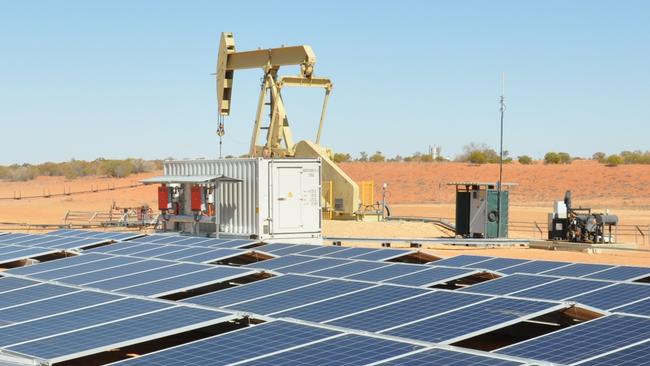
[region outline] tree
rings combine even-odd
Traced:
[[[370,162],[384,162],[385,160],[385,158],[380,151],[376,151],[369,159]]]
[[[622,157],[614,154],[607,157],[605,160],[606,165],[611,167],[615,167],[619,165],[624,163],[624,161]]]
[[[597,152],[592,155],[592,159],[597,161],[601,163],[603,163],[605,160],[607,156],[606,155],[604,152]]]
[[[488,162],[488,158],[485,152],[476,150],[469,153],[467,160],[473,164],[484,164]]]
[[[352,158],[350,154],[346,153],[335,153],[333,156],[333,161],[337,163],[348,162],[352,160]]]
[[[518,161],[520,164],[529,165],[533,163],[533,158],[527,155],[523,155],[518,157]]]
[[[456,158],[457,161],[471,162],[476,164],[493,163],[499,163],[500,157],[498,153],[487,145],[482,143],[471,142],[471,143],[463,147],[463,153]],[[509,162],[508,157],[509,152],[506,150],[504,150],[504,162]]]
[[[368,154],[365,152],[360,152],[360,157],[356,160],[363,162],[367,162],[368,160]]]
[[[558,157],[561,164],[570,164],[572,160],[571,156],[567,153],[565,152],[560,152],[559,154],[558,152]]]
[[[549,152],[545,154],[544,159],[544,163],[547,164],[559,164],[560,162],[560,158],[557,152]]]

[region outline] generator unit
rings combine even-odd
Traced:
[[[502,182],[500,196],[497,183],[469,182],[452,182],[447,184],[456,187],[456,216],[455,231],[456,235],[468,238],[508,238],[508,221],[509,193],[508,189],[515,184]]]
[[[563,240],[575,242],[590,243],[614,243],[615,239],[612,233],[612,227],[617,226],[618,222],[618,216],[607,213],[593,213],[591,208],[573,207],[572,202],[572,195],[571,191],[567,191],[563,201],[556,201],[554,207],[554,213],[549,213],[548,220],[548,240]]]
[[[180,232],[193,235],[235,238],[250,238],[264,240],[298,240],[302,242],[321,242],[321,159],[291,159],[242,158],[238,159],[194,160],[172,160],[164,162],[164,175],[143,180],[144,184],[159,184],[158,193],[160,216],[163,230]]]

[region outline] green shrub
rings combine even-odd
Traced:
[[[571,156],[567,153],[565,152],[561,152],[557,154],[559,159],[559,162],[562,164],[570,164],[572,160]]]
[[[348,162],[352,160],[352,158],[350,154],[346,153],[335,153],[333,156],[333,161],[337,163]]]
[[[558,164],[560,163],[560,159],[559,155],[555,152],[549,152],[545,154],[544,159],[544,163],[547,164]]]
[[[603,163],[607,157],[605,153],[603,152],[597,152],[592,155],[592,160],[595,160],[601,163]]]
[[[617,155],[610,155],[605,159],[605,163],[607,166],[614,167],[624,163],[624,159],[621,156]]]
[[[523,155],[518,157],[518,162],[521,164],[528,165],[533,164],[534,161],[533,158],[527,155]]]

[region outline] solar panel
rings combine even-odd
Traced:
[[[288,266],[299,263],[316,260],[316,258],[312,257],[296,255],[281,256],[283,257],[274,258],[269,260],[261,261],[249,264],[243,267],[259,268],[264,269],[273,270],[279,268]]]
[[[84,253],[108,253],[116,251],[123,249],[133,248],[142,246],[143,247],[148,244],[141,243],[129,242],[119,242],[110,244],[97,247],[86,250]]]
[[[49,242],[43,245],[48,247],[68,250],[75,249],[81,249],[108,242],[104,239],[86,238],[65,238],[56,242]]]
[[[319,366],[364,365],[413,351],[424,347],[406,343],[378,338],[350,334],[328,339],[308,345],[247,362],[246,365],[258,365],[281,366],[290,365]]]
[[[118,291],[136,295],[156,297],[160,297],[213,284],[227,281],[231,279],[248,275],[254,273],[255,271],[232,267],[224,266],[220,266],[200,271],[152,282],[145,283],[143,284],[119,289]]]
[[[76,285],[91,285],[95,282],[119,278],[123,276],[132,275],[151,270],[163,268],[173,265],[175,262],[170,262],[158,260],[141,260],[141,261],[120,266],[113,267],[92,272],[88,272],[76,275],[60,278],[59,281]]]
[[[376,332],[394,327],[402,324],[410,320],[423,318],[429,316],[457,309],[472,304],[489,299],[490,297],[481,295],[465,294],[457,292],[445,291],[432,291],[424,295],[362,312],[355,315],[348,316],[328,323],[333,325],[340,326],[372,332]]]
[[[488,301],[412,323],[405,324],[384,332],[386,334],[425,341],[451,343],[496,329],[550,312],[563,306],[553,303],[503,298],[498,298]]]
[[[204,253],[213,249],[206,247],[192,246],[194,247],[188,247],[182,250],[173,250],[169,253],[163,254],[155,257],[159,259],[172,260],[179,260],[184,257],[187,257]]]
[[[458,291],[464,291],[488,294],[497,295],[503,295],[526,289],[543,284],[558,280],[557,278],[523,274],[515,274],[484,282],[464,288]]]
[[[650,277],[650,267],[619,266],[610,269],[585,276],[585,278],[589,278],[609,280],[621,281],[641,279],[643,278]]]
[[[545,274],[559,276],[581,277],[597,272],[614,267],[609,265],[591,264],[579,263],[575,263],[567,266],[552,270],[543,272]]]
[[[170,235],[164,237],[154,238],[149,241],[150,243],[165,244],[169,244],[183,240],[187,239],[187,237],[185,237],[177,235]]]
[[[522,273],[535,274],[567,266],[571,264],[567,262],[547,261],[541,260],[534,260],[529,262],[524,263],[510,267],[501,269],[499,271],[506,274]]]
[[[213,247],[224,248],[239,248],[248,247],[254,244],[258,244],[258,241],[247,239],[234,239],[225,243],[217,245],[213,245]]]
[[[543,299],[554,300],[561,300],[611,285],[611,282],[576,279],[569,279],[563,279],[522,291],[517,292],[510,294],[512,296]]]
[[[275,269],[282,273],[307,273],[329,268],[348,263],[351,261],[343,259],[327,258],[319,258],[312,261],[305,262]]]
[[[8,253],[0,254],[0,263],[8,263],[32,257],[37,257],[58,252],[59,250],[56,249],[32,247],[19,250]]]
[[[339,278],[344,277],[363,272],[388,266],[391,264],[386,263],[366,261],[355,261],[350,263],[313,272],[310,274],[321,276]]]
[[[318,283],[293,290],[269,296],[259,299],[255,299],[239,303],[225,307],[235,310],[249,312],[266,315],[285,310],[317,301],[331,298],[336,296],[366,288],[372,286],[368,284],[359,282],[336,280],[329,280],[324,282]]]
[[[180,251],[188,249],[188,247],[180,245],[151,244],[143,244],[139,250],[133,251],[127,255],[130,255],[145,258],[153,258],[158,257],[163,255]],[[122,251],[113,254],[124,254]]]
[[[415,252],[414,250],[389,249],[380,249],[368,253],[356,256],[350,258],[354,259],[365,260],[382,261],[386,261],[400,257]]]
[[[90,272],[137,262],[141,260],[137,258],[121,257],[113,257],[91,262],[85,263],[79,265],[52,270],[39,273],[33,275],[30,277],[47,280],[54,280],[83,273]]]
[[[612,351],[624,346],[650,338],[650,319],[632,316],[616,315],[610,315],[586,322],[500,349],[495,352],[515,356],[531,358],[564,364],[572,363]]]
[[[320,246],[320,247],[302,252],[300,254],[320,257],[321,256],[327,257],[331,254],[332,254],[349,249],[350,248],[338,246]]]
[[[331,330],[281,321],[271,321],[239,330],[204,339],[117,363],[116,365],[135,366],[181,365],[192,366],[205,366],[209,361],[209,365],[224,365],[268,354],[289,348],[331,337],[340,333]]]
[[[386,280],[385,282],[395,284],[414,286],[431,286],[437,283],[442,283],[459,278],[465,277],[477,272],[475,269],[469,269],[446,267],[434,267],[432,268],[423,270],[415,273],[397,277]]]
[[[23,279],[11,277],[0,277],[0,293],[26,287],[28,286],[32,286],[39,283],[39,282]]]
[[[495,258],[489,259],[481,262],[466,266],[464,267],[470,267],[486,269],[491,270],[499,270],[505,268],[530,262],[530,260],[519,259],[509,258]]]
[[[388,304],[396,301],[427,293],[428,290],[405,287],[386,285],[380,285],[375,287],[369,288],[353,293],[345,295],[332,299],[274,314],[275,317],[286,317],[299,319],[316,322],[322,322],[338,318],[382,305]]]
[[[97,292],[87,291],[80,291],[60,296],[29,303],[5,309],[0,311],[0,323],[6,324],[25,321],[85,307],[87,306],[99,304],[120,299],[120,296]]]
[[[462,366],[466,365],[479,366],[513,366],[522,365],[521,362],[509,360],[501,359],[487,353],[479,355],[477,354],[435,348],[397,358],[390,361],[377,363],[377,365],[383,365],[387,366],[391,365],[428,366],[434,365],[439,366]]]
[[[167,335],[180,333],[218,323],[231,319],[232,315],[226,313],[202,309],[183,307],[176,307],[128,319],[94,327],[8,347],[9,350],[48,360],[51,364],[75,358],[82,354],[93,354]]]
[[[235,249],[224,248],[220,249],[214,249],[206,252],[191,256],[187,257],[180,258],[179,260],[187,262],[202,263],[210,263],[234,257],[245,254],[250,252],[250,250],[242,249]]]
[[[438,266],[438,265],[443,266],[457,267],[461,267],[470,265],[491,259],[495,257],[482,256],[472,255],[459,255],[457,256],[443,259],[432,262],[430,264]]]
[[[326,279],[301,275],[295,275],[289,274],[280,276],[274,277],[268,279],[234,287],[203,295],[190,298],[183,301],[202,305],[220,307],[266,296],[312,284],[325,281]]]
[[[149,234],[149,235],[129,240],[129,241],[133,242],[150,243],[170,236],[168,235]]]
[[[78,265],[84,263],[101,260],[110,257],[106,255],[90,253],[81,255],[68,257],[27,266],[9,269],[6,273],[21,275],[29,275],[46,271],[65,267]]]
[[[368,271],[351,276],[347,277],[350,279],[369,281],[373,281],[377,282],[387,280],[391,278],[413,273],[424,270],[431,267],[425,265],[403,264],[394,264],[389,266],[380,268],[374,270]]]
[[[107,290],[114,290],[119,289],[168,278],[202,270],[210,267],[202,265],[185,263],[180,263],[164,267],[147,271],[115,278],[111,278],[106,280],[92,283],[91,287]]]
[[[642,300],[622,307],[615,308],[613,311],[641,315],[650,316],[650,298]]]
[[[272,253],[272,255],[275,251],[293,246],[295,244],[281,243],[272,243],[268,244],[265,244],[256,248],[257,249],[264,251],[268,253]]]
[[[186,248],[184,247],[180,248],[161,244],[143,243],[137,244],[129,242],[124,242],[125,245],[112,251],[108,252],[109,254],[124,255],[134,255],[134,254],[156,249],[163,248],[163,253],[167,253],[171,252],[175,250],[180,250]]]
[[[0,298],[0,309],[33,301],[61,295],[68,293],[74,292],[79,290],[67,287],[49,284],[40,284],[33,286],[25,287],[6,292],[4,292]]]
[[[57,334],[72,331],[86,327],[130,317],[136,315],[171,307],[172,305],[161,302],[150,301],[133,298],[121,300],[92,307],[82,308],[68,313],[60,314],[37,320],[0,327],[0,347],[3,347]]]
[[[624,283],[619,283],[614,285],[597,290],[580,296],[574,297],[570,300],[574,301],[601,309],[607,310],[639,300],[650,296],[650,285],[646,284]]]
[[[362,255],[371,253],[380,250],[376,248],[363,248],[355,247],[349,248],[349,246],[346,250],[328,254],[328,257],[335,258],[341,258],[348,259]]]
[[[274,251],[273,254],[280,256],[286,256],[284,255],[294,254],[312,249],[314,249],[318,247],[320,247],[313,244],[291,244],[291,246],[285,248],[279,249]]]
[[[642,365],[650,360],[650,341],[647,341],[631,347],[625,348],[613,353],[582,363],[578,363],[578,365],[585,366],[610,366],[614,365],[619,366],[635,366]]]

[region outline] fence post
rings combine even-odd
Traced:
[[[535,220],[534,224],[539,232],[540,234],[540,239],[543,239],[543,232],[542,230],[536,221]]]

